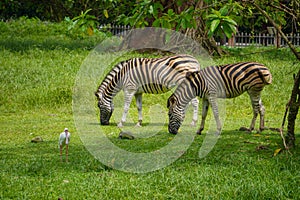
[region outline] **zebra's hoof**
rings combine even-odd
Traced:
[[[190,124],[190,126],[195,127],[196,126],[196,122],[198,121],[193,120]]]
[[[196,133],[197,135],[201,135],[203,130],[203,128],[199,128]]]
[[[124,127],[121,121],[120,123],[118,123],[117,127],[120,128]]]
[[[267,127],[260,127],[258,131],[261,132],[265,130],[269,130],[269,128]]]
[[[251,130],[248,128],[244,127],[240,127],[239,131],[243,131],[247,133],[251,133]]]
[[[143,126],[138,122],[135,126],[135,127],[139,128]]]
[[[109,121],[101,121],[100,124],[103,125],[109,125]]]
[[[221,132],[220,131],[216,131],[215,133],[215,137],[216,135],[217,137],[221,135]]]

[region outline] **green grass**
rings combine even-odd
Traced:
[[[246,94],[232,100],[226,100],[226,119],[221,137],[210,153],[202,159],[197,155],[206,135],[195,136],[193,143],[180,158],[170,165],[157,171],[139,174],[122,172],[104,165],[92,156],[83,144],[75,125],[72,107],[72,99],[76,74],[90,51],[102,38],[87,38],[78,42],[65,35],[65,27],[60,24],[48,24],[39,29],[28,29],[34,24],[42,22],[20,21],[0,24],[2,32],[0,38],[0,161],[0,199],[56,199],[60,197],[67,199],[297,199],[300,195],[300,160],[299,141],[300,127],[299,120],[296,121],[296,150],[284,151],[273,157],[275,149],[282,148],[282,142],[279,133],[267,130],[259,134],[248,134],[238,131],[239,126],[249,126],[252,113],[249,99]],[[245,49],[230,49],[232,55],[214,60],[220,64],[251,60],[261,62],[270,68],[273,75],[273,84],[265,88],[262,98],[266,108],[266,127],[280,127],[286,104],[290,96],[293,82],[292,76],[300,66],[288,49],[265,49],[247,48]],[[167,127],[149,123],[148,108],[155,102],[164,105],[169,93],[159,99],[154,95],[144,95],[144,112],[145,124],[150,127],[161,128],[158,134],[152,137],[133,140],[117,140],[119,130],[115,125],[119,119],[117,113],[113,125],[101,128],[115,145],[132,152],[149,152],[161,148],[175,137],[167,133]],[[67,126],[72,134],[69,153],[69,163],[60,162],[58,143],[58,135]],[[44,143],[30,143],[31,139],[36,136],[43,136]],[[136,123],[136,110],[133,103],[130,114]],[[186,129],[195,132],[196,128],[184,126],[181,131]],[[127,127],[135,125],[128,122]],[[96,120],[94,126],[99,127]],[[95,107],[95,119],[97,111]],[[259,53],[252,52],[266,51]]]

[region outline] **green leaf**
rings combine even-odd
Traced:
[[[154,2],[154,10],[158,12],[158,10],[159,8],[162,12],[164,9],[161,3],[156,2],[155,4]]]
[[[106,18],[109,18],[108,12],[106,8],[104,11],[103,9],[103,13]]]
[[[213,34],[215,32],[218,27],[220,23],[220,20],[218,19],[216,19],[212,21],[210,26],[210,30]]]
[[[235,26],[232,26],[234,25],[224,23],[222,26],[223,31],[227,38],[231,38],[233,33],[235,33]]]
[[[69,17],[65,17],[64,20],[67,22],[71,22],[71,19]]]
[[[173,16],[174,14],[174,13],[173,9],[168,9],[168,14],[169,16]]]
[[[160,18],[159,18],[155,20],[152,24],[154,27],[160,27],[161,22]]]
[[[219,19],[219,16],[215,14],[210,14],[206,16],[206,19],[214,20],[215,19]]]
[[[172,28],[171,24],[169,24],[171,23],[166,20],[163,20],[162,23],[162,28],[167,28],[168,29]]]
[[[209,29],[208,36],[210,39],[213,35],[213,31],[212,33]]]
[[[185,29],[187,28],[187,23],[183,18],[180,23],[182,28]]]
[[[152,5],[150,5],[149,10],[149,14],[154,14],[154,9]]]
[[[90,11],[93,9],[89,9],[85,11],[83,15],[85,15]]]
[[[235,26],[237,26],[237,24],[233,19],[229,18],[224,18],[223,20]]]
[[[226,16],[228,13],[228,11],[227,6],[223,6],[225,7],[222,7],[219,11],[222,16]]]
[[[280,148],[279,148],[275,150],[273,156],[275,156],[279,153],[280,153],[282,149]]]

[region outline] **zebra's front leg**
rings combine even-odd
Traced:
[[[211,104],[213,113],[216,123],[217,129],[215,134],[218,135],[220,135],[222,127],[221,126],[221,122],[219,116],[218,106],[217,102],[217,98],[214,94],[213,96],[210,96],[209,99],[209,103]]]
[[[201,134],[204,128],[205,122],[207,115],[209,107],[209,103],[207,99],[203,99],[202,106],[202,117],[200,127],[197,132],[198,135],[202,135]]]
[[[199,101],[197,97],[193,99],[192,98],[191,102],[193,109],[193,117],[192,121],[190,125],[192,126],[196,126],[197,121],[198,119],[198,115]]]
[[[136,101],[136,105],[138,110],[138,124],[137,122],[136,127],[141,127],[142,125],[142,94],[135,94]]]
[[[126,120],[126,119],[129,109],[134,93],[134,91],[130,91],[126,90],[125,92],[124,90],[124,108],[122,116],[121,122],[118,123],[118,127],[120,128],[123,127]]]

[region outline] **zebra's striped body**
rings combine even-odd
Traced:
[[[133,58],[119,63],[109,72],[95,93],[98,99],[98,106],[100,109],[100,121],[103,126],[108,124],[113,111],[113,97],[123,88],[125,100],[124,105],[124,110],[121,121],[117,126],[121,127],[125,121],[132,98],[135,96],[138,109],[139,119],[138,126],[140,126],[142,121],[142,94],[145,93],[157,94],[164,93],[180,83],[185,77],[187,72],[194,72],[200,70],[200,65],[196,59],[189,55],[176,55],[172,56],[159,58]],[[194,107],[194,121],[197,121],[198,105],[198,100],[194,99],[192,103]]]
[[[203,99],[202,118],[201,125],[197,132],[199,135],[204,128],[205,119],[207,115],[209,104],[212,106],[213,113],[217,124],[217,134],[219,134],[221,130],[221,123],[219,117],[218,111],[217,98],[233,98],[238,96],[247,91],[251,100],[253,111],[253,118],[250,126],[249,131],[253,131],[258,112],[260,115],[260,130],[264,130],[264,115],[265,109],[262,103],[260,96],[262,90],[265,85],[271,84],[272,80],[272,76],[269,70],[263,64],[252,62],[245,62],[241,63],[231,64],[220,66],[213,66],[205,68],[195,73],[188,74],[185,80],[180,84],[172,95],[168,98],[169,118],[169,133],[177,134],[179,128],[184,118],[184,108],[191,99],[197,96]]]

